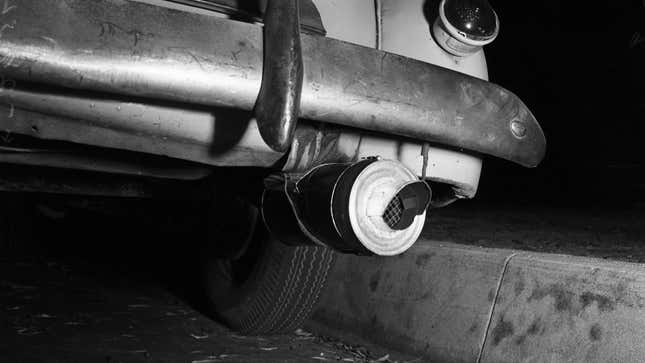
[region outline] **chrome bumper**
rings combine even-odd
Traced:
[[[258,96],[262,75],[262,31],[259,26],[208,16],[177,11],[130,1],[102,0],[22,0],[6,10],[2,16],[3,26],[0,41],[0,65],[4,90],[9,91],[25,81],[151,99],[248,110],[252,110]],[[408,137],[503,158],[528,167],[536,166],[544,156],[546,143],[541,128],[526,106],[512,93],[494,84],[430,64],[376,50],[313,35],[302,34],[304,73],[300,117]],[[12,92],[1,92],[0,102],[13,108]]]

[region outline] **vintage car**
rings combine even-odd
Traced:
[[[391,256],[405,252],[419,238],[428,211],[476,194],[484,156],[502,158],[529,168],[538,165],[545,153],[545,136],[529,109],[512,93],[489,81],[483,47],[496,38],[501,24],[487,0],[4,0],[0,21],[0,154],[2,189],[60,193],[135,196],[147,193],[127,185],[127,175],[140,180],[167,180],[175,182],[168,193],[194,195],[190,181],[207,180],[213,187],[212,235],[203,254],[205,286],[213,312],[235,330],[248,334],[284,332],[295,329],[309,316],[325,283],[336,253]],[[82,178],[74,169],[93,173],[91,179]]]

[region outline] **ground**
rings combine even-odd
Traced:
[[[525,204],[494,204],[471,201],[460,201],[447,207],[428,212],[428,218],[421,238],[494,248],[502,248],[593,257],[624,261],[645,263],[645,206],[635,205],[629,208],[616,206],[599,206],[567,207],[542,205],[535,203]]]
[[[190,241],[203,236],[196,227],[201,225],[196,214],[187,219],[178,217],[178,213],[164,213],[155,205],[132,204],[125,201],[107,208],[101,203],[84,204],[92,210],[103,209],[101,213],[79,209],[63,211],[50,201],[37,207],[36,213],[32,213],[19,203],[2,203],[9,212],[0,222],[4,226],[4,241],[11,240],[0,259],[0,362],[188,362],[199,363],[222,362],[305,362],[309,361],[370,362],[410,362],[418,359],[365,343],[351,343],[311,333],[301,329],[287,335],[248,337],[236,334],[214,320],[208,313],[198,293],[195,252]],[[197,210],[183,210],[189,215]],[[131,210],[122,216],[123,208]]]
[[[133,203],[127,200],[107,204],[99,200],[83,200],[75,202],[76,208],[63,208],[56,198],[43,201],[30,196],[25,199],[4,200],[1,238],[6,242],[0,266],[0,362],[285,362],[320,361],[373,362],[407,362],[424,360],[363,342],[334,340],[334,334],[318,335],[302,330],[278,337],[245,337],[236,334],[214,321],[199,296],[196,241],[204,241],[202,206],[165,202]],[[429,213],[422,238],[491,247],[580,255],[645,263],[643,208],[609,210],[605,208],[567,209],[535,205],[498,205],[464,201]]]
[[[200,362],[299,362],[308,361],[389,362],[396,358],[391,354],[378,357],[366,347],[354,346],[299,330],[289,335],[270,337],[248,337],[237,335],[198,311],[163,287],[141,281],[104,279],[88,276],[88,271],[78,271],[56,261],[5,261],[1,264],[0,297],[2,304],[0,335],[3,343],[0,349],[0,362]]]

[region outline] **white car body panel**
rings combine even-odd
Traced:
[[[431,35],[431,26],[425,18],[423,11],[424,0],[314,0],[322,18],[328,37],[382,50],[434,64],[483,79],[489,80],[484,52],[479,52],[468,58],[458,58],[447,53],[434,42]],[[455,185],[458,197],[471,198],[475,195],[481,174],[482,162],[481,158],[447,149],[430,146],[425,174],[428,179]],[[361,135],[358,153],[359,157],[378,156],[389,159],[399,160],[418,175],[424,175],[423,166],[422,143],[404,141],[388,136]]]

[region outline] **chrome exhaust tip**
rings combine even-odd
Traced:
[[[432,193],[427,183],[420,181],[414,173],[398,161],[371,158],[348,164],[324,164],[312,169],[296,181],[285,181],[283,193],[265,192],[262,211],[265,223],[278,239],[291,242],[298,241],[304,235],[309,242],[327,246],[342,252],[366,255],[392,256],[404,252],[416,242],[424,226],[426,210],[430,202]],[[284,220],[286,206],[291,207],[295,223]],[[298,226],[285,233],[287,223]],[[288,203],[278,200],[286,198]]]

